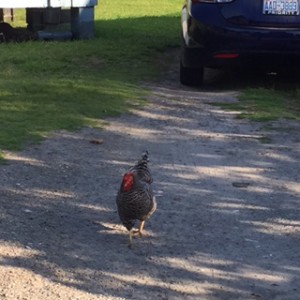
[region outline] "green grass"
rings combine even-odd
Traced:
[[[238,118],[246,118],[255,121],[272,121],[280,118],[287,119],[291,119],[300,121],[300,89],[296,88],[295,90],[288,91],[283,89],[277,90],[270,88],[251,88],[242,90],[238,98],[240,102],[234,103],[222,103],[219,105],[226,109],[237,110],[241,112],[238,116]]]
[[[233,110],[241,112],[237,116],[237,118],[244,118],[256,121],[270,121],[280,119],[290,119],[300,121],[300,85],[298,81],[299,73],[292,72],[274,75],[269,75],[263,72],[258,72],[250,73],[246,70],[231,74],[224,79],[227,80],[223,85],[223,90],[227,85],[227,89],[233,89],[239,91],[238,101],[233,103],[217,103],[216,105],[228,110]]]
[[[29,142],[37,142],[46,136],[50,131],[62,129],[74,130],[83,126],[101,126],[101,120],[107,116],[117,115],[128,110],[132,105],[141,104],[146,92],[139,84],[143,80],[159,76],[164,64],[160,61],[165,50],[171,47],[179,47],[180,14],[181,0],[167,0],[137,1],[127,0],[120,2],[105,0],[101,0],[96,8],[95,15],[95,38],[87,41],[53,42],[31,42],[15,44],[0,44],[1,67],[0,75],[0,150],[20,150]],[[16,12],[17,20],[12,26],[24,26],[24,11],[20,10]]]
[[[264,121],[275,120],[281,118],[299,120],[300,122],[300,97],[299,90],[290,91],[269,89],[264,89],[250,89],[246,90],[241,94],[239,98],[241,103],[245,104],[243,111],[243,115],[248,118],[259,121]]]

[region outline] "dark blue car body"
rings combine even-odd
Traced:
[[[183,84],[192,85],[202,84],[204,67],[210,67],[217,68],[247,66],[255,68],[263,68],[273,71],[286,68],[300,67],[300,29],[299,0],[280,0],[274,1],[262,0],[186,0],[182,12],[182,43],[180,63],[180,79]]]

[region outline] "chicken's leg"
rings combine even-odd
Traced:
[[[136,230],[132,233],[135,235],[139,235],[141,237],[143,236],[143,232],[145,221],[146,220],[144,220],[140,222],[138,230]]]
[[[132,246],[132,238],[134,234],[134,231],[131,229],[129,232],[129,238],[128,247],[131,248]]]
[[[155,197],[153,197],[153,206],[149,213],[145,216],[144,216],[140,222],[138,229],[133,232],[133,235],[139,235],[140,237],[144,236],[143,231],[145,223],[146,220],[153,214],[157,207],[157,205]]]

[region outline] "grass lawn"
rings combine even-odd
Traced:
[[[138,1],[126,0],[120,2],[105,0],[101,0],[96,8],[95,15],[95,39],[84,41],[56,42],[35,42],[0,44],[1,65],[0,74],[0,150],[19,150],[29,142],[37,142],[51,131],[61,129],[73,130],[85,125],[96,126],[101,126],[100,118],[119,114],[125,111],[132,105],[140,104],[147,91],[140,88],[138,84],[141,80],[158,76],[163,65],[160,61],[161,54],[169,47],[179,47],[180,17],[181,0],[164,0]],[[13,26],[24,25],[24,11],[17,11],[17,22]]]
[[[280,118],[300,121],[300,85],[296,79],[300,77],[295,74],[295,76],[276,76],[259,78],[253,77],[246,85],[243,81],[240,88],[236,88],[241,91],[238,97],[239,101],[235,103],[219,103],[218,105],[225,109],[232,110],[237,110],[241,112],[237,117],[240,118],[246,118],[255,121],[270,121],[280,119]]]
[[[238,117],[244,118],[248,118],[255,121],[268,121],[275,120],[280,118],[291,119],[300,121],[300,98],[299,89],[286,91],[287,90],[278,90],[263,88],[251,88],[243,91],[239,97],[240,103],[240,109],[243,113]]]

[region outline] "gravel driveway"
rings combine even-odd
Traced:
[[[197,299],[201,300],[230,299],[298,300],[300,291],[300,124],[289,121],[281,121],[259,124],[235,118],[237,112],[227,112],[211,104],[220,101],[235,101],[236,91],[201,91],[183,87],[176,83],[176,75],[169,73],[166,80],[151,85],[152,93],[147,107],[133,109],[131,113],[110,120],[103,130],[85,128],[77,132],[56,132],[41,144],[17,153],[7,153],[8,164],[0,166],[0,299],[45,300],[142,299]],[[149,150],[158,208],[146,225],[147,238],[135,238],[133,250],[127,247],[127,232],[120,224],[116,211],[115,198],[123,172],[134,163],[144,149]]]

